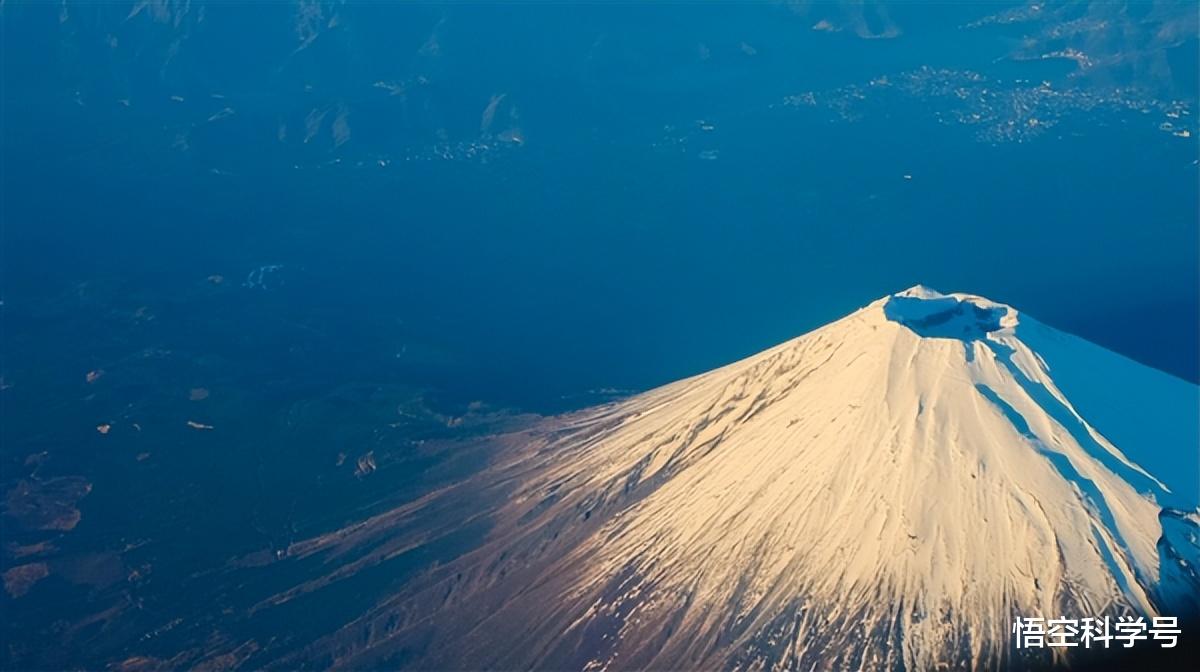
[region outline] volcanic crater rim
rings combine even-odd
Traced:
[[[1006,319],[1009,315],[1011,308],[973,297],[954,295],[941,295],[919,286],[911,290],[888,297],[883,306],[883,312],[887,320],[900,324],[923,338],[945,338],[969,341],[985,339],[988,334],[999,331],[1009,326]]]

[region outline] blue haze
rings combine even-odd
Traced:
[[[230,566],[386,508],[477,467],[478,454],[430,454],[421,447],[478,407],[556,413],[709,370],[836,319],[875,299],[918,283],[1007,302],[1041,321],[1192,383],[1200,381],[1200,243],[1195,35],[1141,60],[1146,34],[1089,46],[1140,66],[1082,77],[1071,60],[1009,57],[1051,24],[964,25],[1020,3],[896,3],[864,24],[867,32],[897,28],[895,39],[860,39],[845,13],[881,3],[595,3],[327,3],[339,13],[305,25],[293,3],[127,3],[0,3],[0,389],[0,485],[62,476],[87,480],[81,522],[47,554],[53,569],[2,621],[3,668],[102,668],[133,653],[167,658],[212,641],[216,621],[240,637],[293,636],[251,667],[351,620],[423,565],[467,543],[457,537],[348,579],[316,608],[304,601],[251,620],[256,601],[311,577],[309,566]],[[65,640],[62,624],[136,602],[117,628],[81,628]],[[1123,397],[1088,381],[1067,394],[1110,412]],[[1168,3],[1132,4],[1129,31],[1145,29]],[[14,544],[36,544],[50,535],[4,520]],[[381,466],[371,474],[356,473],[357,458],[371,454]],[[1070,13],[1115,4],[1069,3]],[[825,18],[842,30],[813,30]]]

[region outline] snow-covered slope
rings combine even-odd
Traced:
[[[513,447],[481,478],[350,529],[297,545],[291,555],[342,558],[328,579],[438,539],[483,516],[492,530],[482,547],[438,569],[320,645],[337,664],[410,661],[427,668],[680,669],[923,669],[1003,666],[1014,661],[1009,628],[1014,616],[1071,617],[1175,613],[1197,601],[1197,387],[1037,323],[1007,306],[976,297],[914,288],[873,303],[839,321],[734,364],[606,406],[567,416],[510,439]]]

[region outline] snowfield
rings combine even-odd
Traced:
[[[485,518],[491,530],[482,546],[431,572],[321,645],[336,664],[406,663],[428,669],[948,669],[1014,667],[1029,661],[1014,649],[1010,627],[1015,617],[1155,616],[1196,611],[1200,594],[1197,503],[1200,392],[1195,386],[1048,327],[1011,308],[979,297],[914,288],[872,303],[840,320],[739,362],[618,402],[554,419],[514,438],[489,470],[473,480],[344,531],[298,544],[292,555],[322,554],[338,574],[426,544]]]

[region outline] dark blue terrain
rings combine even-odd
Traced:
[[[915,283],[1002,300],[1051,325],[1189,381],[1200,381],[1200,234],[1198,222],[1195,4],[1064,3],[1029,17],[1027,5],[626,3],[70,3],[0,4],[3,45],[0,480],[6,495],[3,569],[45,566],[6,576],[0,668],[100,667],[139,656],[186,666],[247,637],[264,642],[298,614],[250,614],[256,599],[303,577],[234,573],[233,561],[350,521],[473,469],[482,456],[424,449],[443,439],[491,431],[521,413],[554,413],[656,386],[748,355]],[[439,551],[431,549],[348,583],[342,603],[326,605],[250,661],[261,666],[341,623]]]

